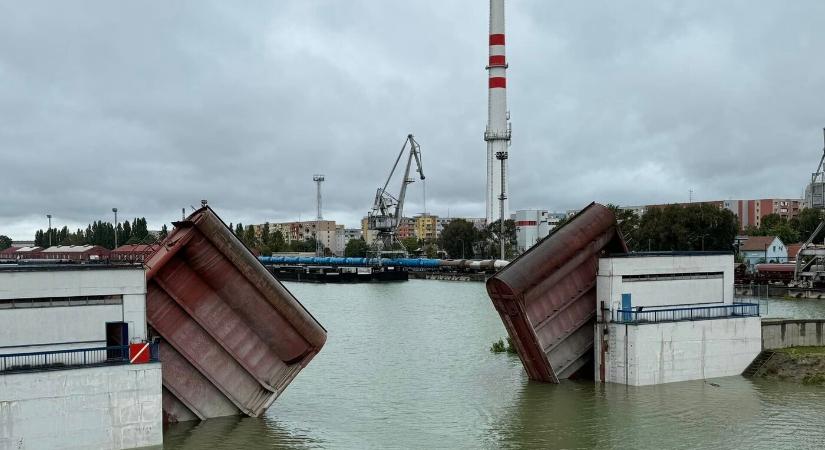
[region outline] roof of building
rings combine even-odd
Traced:
[[[31,246],[29,247],[22,247],[18,248],[17,252],[34,252],[40,251],[44,250],[40,247],[35,246]]]
[[[796,259],[796,257],[800,249],[803,244],[801,243],[796,243],[792,244],[787,244],[786,246],[787,250],[788,258]]]
[[[21,248],[22,247],[18,247],[12,246],[5,249],[1,250],[0,249],[0,254],[10,254],[15,252]]]
[[[72,245],[68,246],[52,246],[41,251],[44,253],[83,253],[88,251],[100,249],[107,250],[103,247],[95,245]]]
[[[0,264],[0,273],[5,272],[31,272],[54,271],[77,271],[100,270],[144,270],[143,265],[105,264]]]
[[[606,257],[613,258],[625,258],[648,257],[677,257],[700,256],[709,256],[732,255],[732,251],[644,251],[640,252],[616,253],[609,253]]]
[[[741,244],[740,250],[745,251],[765,251],[768,246],[778,237],[775,236],[748,236],[746,240]]]

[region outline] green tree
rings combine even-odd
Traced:
[[[823,215],[821,210],[812,208],[806,208],[801,210],[797,218],[797,226],[796,231],[799,233],[799,240],[806,241],[815,230],[819,224],[823,219]],[[822,232],[813,240],[818,241],[822,236]],[[793,220],[790,225],[793,225]]]
[[[488,224],[480,234],[480,243],[479,247],[482,258],[500,258],[500,241],[499,236],[501,232],[500,220],[495,222]],[[508,218],[504,223],[505,259],[511,259],[515,256],[516,240],[516,230],[514,221]]]
[[[3,250],[8,248],[11,247],[12,243],[12,239],[5,235],[0,235],[0,250]]]
[[[662,207],[650,208],[640,219],[636,239],[632,242],[631,249],[636,250],[667,251],[731,250],[733,242],[738,230],[738,223],[736,217],[731,211],[706,204],[692,204],[687,206],[677,205],[669,205]]]
[[[472,223],[463,219],[454,219],[447,224],[443,229],[440,238],[440,247],[445,250],[448,256],[455,259],[460,258],[472,258],[474,245],[479,237],[479,233],[475,228]]]
[[[762,216],[761,221],[760,228],[766,230],[770,230],[776,228],[784,221],[778,214],[773,213]]]
[[[130,223],[128,220],[123,222],[121,231],[119,229],[119,242],[123,243],[127,243],[131,240],[132,236],[132,228]]]
[[[238,223],[235,228],[234,233],[235,235],[239,240],[243,240],[244,234],[244,228],[242,224],[243,223]]]
[[[403,246],[407,251],[407,252],[414,253],[420,248],[421,242],[417,238],[413,237],[407,237],[400,241]]]
[[[611,210],[616,218],[619,229],[627,245],[632,248],[636,246],[638,239],[639,228],[641,220],[639,216],[633,211],[628,209],[623,209],[616,205],[611,204],[607,204],[606,207]]]
[[[277,230],[272,234],[270,246],[270,250],[273,252],[284,252],[287,248],[287,244],[281,231]]]
[[[166,224],[163,224],[161,228],[159,237],[161,240],[166,238],[168,235],[168,229]]]
[[[245,230],[243,236],[242,240],[247,247],[255,249],[258,249],[259,245],[258,246],[258,241],[255,235],[255,231],[253,225],[248,225]]]
[[[271,244],[271,240],[270,227],[269,222],[266,222],[263,226],[260,240],[263,246],[268,246]]]
[[[344,254],[347,257],[366,257],[369,248],[367,242],[362,238],[357,239],[352,239],[348,242],[345,247]]]

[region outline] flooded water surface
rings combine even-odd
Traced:
[[[567,381],[557,385],[529,382],[517,357],[489,352],[490,344],[507,334],[481,283],[412,280],[398,283],[337,285],[288,283],[288,287],[328,331],[328,341],[320,353],[283,393],[262,418],[229,418],[169,426],[164,432],[164,449],[379,448],[821,448],[825,442],[825,388],[731,377],[646,387],[631,387]],[[825,317],[825,300],[760,300],[770,317]]]

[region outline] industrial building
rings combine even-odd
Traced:
[[[110,250],[104,247],[97,245],[59,245],[49,247],[38,253],[36,257],[43,259],[55,259],[68,260],[77,262],[82,261],[104,261],[109,259]]]
[[[31,259],[36,258],[36,254],[44,250],[40,247],[34,246],[26,246],[20,247],[16,246],[12,246],[1,251],[0,252],[0,261],[18,261],[24,259]]]
[[[735,303],[733,297],[733,255],[707,252],[687,253],[635,253],[607,256],[599,259],[597,283],[597,320],[594,339],[595,379],[599,381],[633,385],[638,386],[737,375],[741,374],[761,351],[761,325],[758,305],[749,303]]]
[[[52,448],[69,441],[78,448],[132,448],[162,444],[161,367],[160,363],[130,364],[149,360],[158,354],[142,343],[147,338],[145,273],[141,266],[116,266],[101,264],[77,264],[73,265],[24,266],[0,265],[0,448]]]
[[[562,219],[566,217],[566,213],[553,213],[546,210],[531,209],[529,210],[518,210],[512,216],[516,228],[517,246],[517,252],[524,252],[550,233]]]

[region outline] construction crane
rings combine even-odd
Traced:
[[[407,186],[415,180],[409,175],[413,159],[416,163],[417,171],[421,180],[425,179],[421,158],[420,147],[413,135],[409,133],[395,161],[384,185],[377,190],[373,206],[367,217],[368,229],[375,232],[375,238],[371,246],[374,257],[381,257],[388,253],[403,253],[406,257],[406,250],[400,245],[401,250],[395,250],[396,244],[401,244],[397,239],[398,227],[402,218]],[[396,197],[389,193],[387,189],[398,165],[409,147],[409,151],[399,193]]]
[[[794,274],[794,285],[798,287],[806,287],[810,288],[825,283],[825,243],[817,242],[817,238],[825,227],[825,221],[820,221],[819,225],[801,246],[797,253]],[[823,153],[816,171],[812,173],[810,184],[806,187],[804,203],[806,208],[825,209],[825,147],[823,147]],[[823,137],[825,140],[825,128],[823,128]]]

